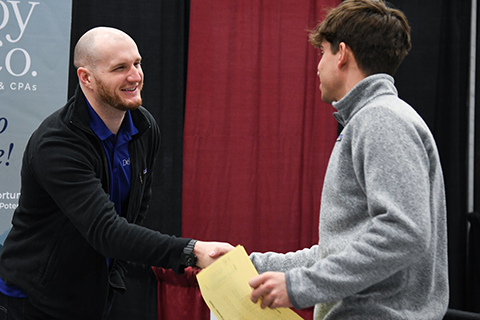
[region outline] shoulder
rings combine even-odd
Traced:
[[[140,106],[137,110],[144,116],[149,123],[156,123],[156,121],[152,114],[144,107],[142,106]]]
[[[408,104],[406,102],[395,96],[389,95],[380,96],[371,101],[360,110],[357,113],[352,119],[352,123],[357,129],[366,130],[364,131],[385,132],[392,131],[398,133],[398,130],[410,130],[419,131],[428,130],[428,128],[421,116]]]
[[[144,131],[145,129],[152,128],[154,132],[155,132],[159,131],[157,122],[153,115],[144,107],[140,106],[138,109],[131,111],[131,114],[134,125],[136,126],[139,131]]]

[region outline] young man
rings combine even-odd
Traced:
[[[207,267],[216,257],[233,248],[227,243],[204,242],[164,235],[138,225],[144,219],[152,193],[152,171],[160,142],[160,132],[151,114],[142,105],[143,72],[141,66],[141,57],[134,41],[124,32],[111,28],[99,27],[88,31],[78,42],[75,49],[75,62],[79,83],[76,93],[65,106],[47,118],[32,135],[24,154],[22,170],[22,193],[12,221],[13,227],[5,242],[0,259],[0,314],[4,313],[6,319],[105,319],[108,315],[115,292],[124,292],[124,260],[172,269],[180,274],[188,266]]]
[[[317,67],[323,101],[333,104],[337,111],[333,115],[344,127],[332,152],[325,178],[321,202],[319,234],[319,245],[292,253],[252,253],[251,258],[260,275],[251,279],[250,284],[254,289],[250,298],[255,302],[262,297],[261,307],[287,307],[303,308],[315,305],[315,319],[442,319],[448,304],[448,291],[446,213],[443,176],[439,157],[434,139],[426,124],[412,108],[398,97],[392,76],[411,47],[408,22],[402,12],[387,7],[381,0],[346,0],[330,12],[310,36],[311,44],[320,49],[322,57]]]

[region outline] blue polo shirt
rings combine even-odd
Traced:
[[[111,132],[87,101],[90,118],[90,126],[101,141],[107,156],[110,170],[109,177],[110,175],[109,188],[110,200],[114,203],[116,211],[121,216],[122,203],[127,199],[130,189],[131,173],[130,158],[128,148],[128,143],[138,131],[134,125],[129,111],[126,112],[124,119],[117,135]],[[26,293],[16,286],[7,286],[4,281],[0,277],[0,292],[10,297],[23,298],[27,297]],[[109,258],[106,262],[109,263]]]
[[[126,112],[121,126],[117,134],[112,133],[87,101],[90,118],[90,126],[94,132],[102,142],[109,163],[110,173],[109,189],[110,199],[114,204],[116,212],[121,216],[122,205],[129,195],[131,176],[131,169],[129,152],[128,147],[129,142],[138,131],[134,125],[131,116],[130,111]],[[107,258],[107,264],[110,265],[111,258]]]
[[[131,172],[130,159],[128,147],[128,143],[133,138],[131,137],[139,132],[134,125],[131,116],[130,111],[126,112],[124,119],[117,135],[111,132],[87,101],[89,107],[90,121],[91,128],[101,141],[108,159],[110,171],[110,176],[109,187],[110,199],[115,205],[116,212],[120,215],[122,214],[121,209],[122,205],[129,195],[130,188]]]

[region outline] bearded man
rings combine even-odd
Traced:
[[[123,280],[125,260],[172,269],[179,274],[188,266],[206,267],[220,255],[233,248],[227,243],[205,242],[165,235],[140,226],[147,212],[152,193],[152,172],[156,155],[160,145],[160,131],[152,115],[142,105],[141,92],[144,78],[138,49],[134,41],[127,34],[114,28],[98,27],[89,31],[81,37],[75,48],[74,62],[80,84],[75,94],[66,105],[48,117],[33,134],[25,150],[21,173],[22,188],[18,207],[14,213],[11,230],[5,242],[0,259],[0,313],[7,319],[107,319],[115,293],[126,291]]]

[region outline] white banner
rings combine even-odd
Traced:
[[[23,152],[30,136],[44,118],[65,104],[67,99],[71,19],[71,1],[47,0],[28,1],[22,0],[0,0],[0,244],[2,244],[11,226],[11,220],[14,209],[18,206],[18,199],[20,195],[20,172]]]

